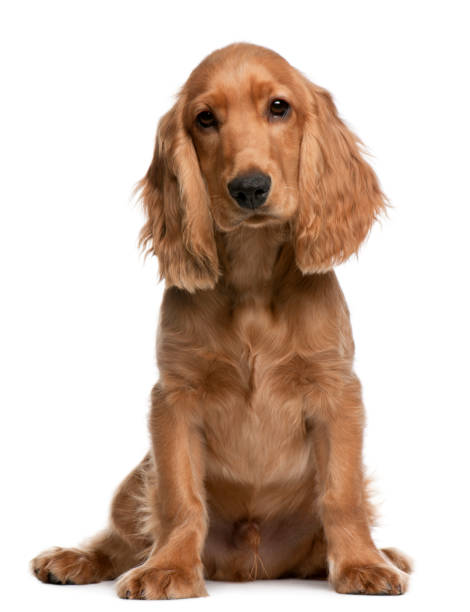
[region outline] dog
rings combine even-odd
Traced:
[[[160,120],[152,162],[139,188],[147,220],[139,238],[143,249],[156,255],[165,285],[156,347],[160,378],[152,390],[150,418],[151,450],[121,484],[113,500],[109,527],[79,549],[54,548],[33,559],[31,568],[39,580],[56,584],[83,584],[118,578],[118,596],[132,599],[177,599],[207,595],[204,579],[234,581],[290,577],[327,579],[338,593],[404,594],[412,562],[395,548],[377,549],[370,534],[375,519],[362,462],[364,415],[360,383],[353,370],[354,347],[348,309],[333,268],[355,254],[387,204],[374,171],[365,160],[359,140],[340,119],[330,93],[312,83],[275,52],[255,45],[238,43],[213,52],[191,74],[172,109]]]

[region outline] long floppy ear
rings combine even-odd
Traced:
[[[340,119],[330,93],[310,83],[308,87],[312,97],[311,108],[306,119],[301,145],[299,175],[299,207],[295,227],[295,248],[297,265],[304,274],[327,271],[356,252],[368,233],[374,221],[385,208],[386,200],[380,189],[376,175],[361,153],[361,143]]]
[[[145,177],[140,183],[141,197],[147,220],[140,234],[140,245],[158,256],[160,276],[166,280],[167,286],[175,286],[190,292],[200,289],[213,288],[219,275],[217,253],[213,230],[213,223],[209,208],[209,198],[199,166],[196,153],[190,136],[184,128],[182,114],[183,103],[181,98],[175,105],[161,120],[158,127],[153,159]]]

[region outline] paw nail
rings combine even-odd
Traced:
[[[59,584],[59,585],[63,584],[52,572],[48,572],[47,579],[48,583],[55,584]]]

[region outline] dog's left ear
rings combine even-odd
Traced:
[[[373,222],[385,208],[386,200],[379,186],[376,175],[361,153],[361,143],[340,119],[330,93],[308,82],[308,88],[311,98],[309,111],[305,123],[301,146],[299,174],[299,207],[295,225],[295,248],[297,265],[304,274],[326,271],[349,258],[358,248],[369,232]]]

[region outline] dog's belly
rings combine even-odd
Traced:
[[[204,549],[203,558],[206,577],[215,580],[235,580],[240,581],[276,578],[289,575],[306,576],[321,572],[326,566],[326,548],[319,520],[314,514],[303,509],[297,511],[286,517],[273,517],[265,520],[248,518],[233,522],[222,519],[209,507],[210,520],[209,529]]]
[[[230,435],[223,446],[209,443],[205,486],[209,520],[209,528],[203,558],[206,576],[215,580],[235,580],[239,581],[274,578],[288,575],[305,576],[324,573],[326,565],[325,547],[320,520],[316,510],[317,486],[315,464],[310,447],[302,431],[287,433],[277,426],[286,424],[280,418],[276,426],[261,422],[248,428],[248,420]]]
[[[322,539],[319,519],[316,513],[316,475],[314,455],[309,434],[303,421],[301,402],[295,399],[285,403],[257,404],[255,395],[251,401],[225,413],[223,418],[207,419],[205,428],[206,442],[206,494],[210,521],[204,556],[207,577],[223,580],[246,580],[278,577],[294,571],[311,552],[314,542]]]

